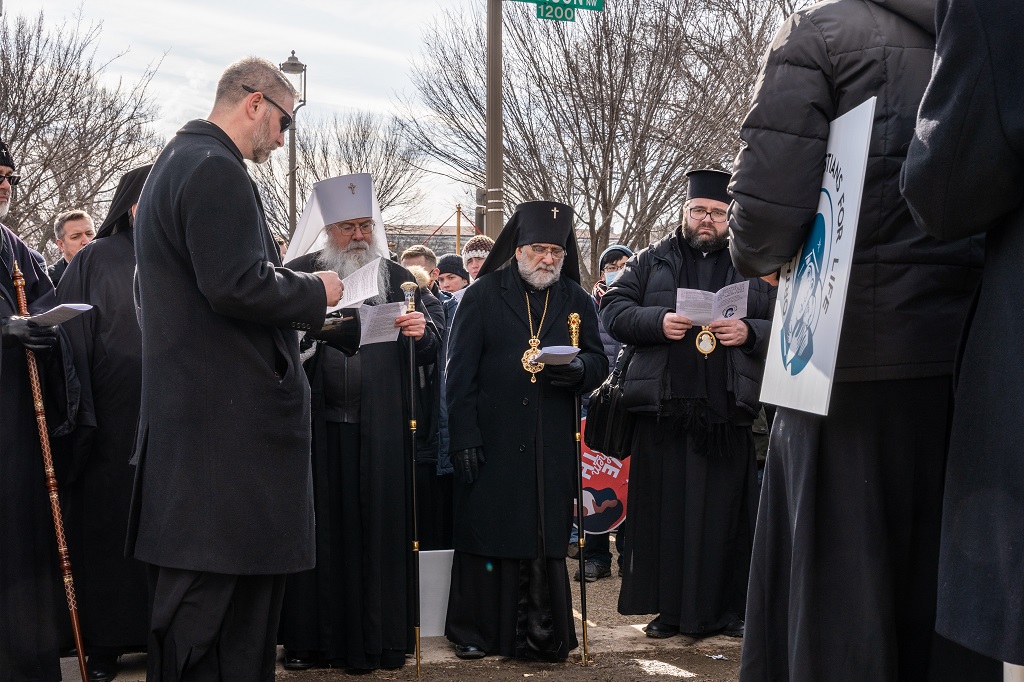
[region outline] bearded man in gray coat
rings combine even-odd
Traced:
[[[339,302],[343,285],[335,272],[298,273],[282,268],[278,249],[269,231],[257,190],[243,161],[263,162],[284,143],[283,134],[290,124],[296,92],[273,63],[250,57],[232,65],[222,74],[210,119],[190,121],[174,137],[156,161],[139,204],[136,219],[137,286],[143,350],[140,424],[135,453],[137,465],[127,551],[151,567],[152,612],[148,646],[148,680],[274,680],[276,637],[286,574],[313,567],[314,549],[310,443],[309,386],[299,363],[297,329],[319,331],[328,306]]]
[[[939,529],[956,339],[979,275],[980,245],[967,239],[943,243],[919,231],[899,193],[898,179],[933,62],[935,0],[830,0],[802,10],[785,21],[767,55],[741,135],[744,143],[734,167],[730,250],[737,268],[747,276],[773,274],[801,250],[815,220],[831,122],[873,96],[877,97],[856,240],[829,411],[824,417],[779,407],[772,431],[754,541],[741,672],[743,682],[763,680],[876,682],[933,679],[957,671],[948,654],[970,659],[970,654],[934,634]],[[981,680],[990,671],[974,668],[955,679]]]

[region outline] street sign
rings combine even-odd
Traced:
[[[564,7],[560,5],[538,3],[536,7],[536,18],[560,21],[571,22],[575,22],[576,10],[571,7]]]
[[[534,0],[539,6],[540,4],[562,6],[568,8],[596,11],[603,11],[605,0]]]
[[[606,0],[513,0],[521,2],[531,2],[538,5],[552,5],[561,6],[568,8],[596,11],[603,11]]]

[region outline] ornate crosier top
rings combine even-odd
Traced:
[[[539,345],[540,343],[539,337],[545,320],[550,294],[550,287],[546,293],[542,316],[536,333],[534,333],[532,321],[532,314],[528,294],[524,294],[526,302],[526,306],[528,315],[529,329],[531,336],[529,340],[530,348],[524,352],[522,359],[522,364],[525,371],[531,373],[531,383],[536,383],[536,374],[544,369],[544,363],[534,363],[533,359],[540,355]]]

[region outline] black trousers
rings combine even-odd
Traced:
[[[177,569],[150,565],[150,588],[153,607],[148,646],[147,682],[272,682],[275,676],[276,642],[285,582],[285,576],[236,576]]]

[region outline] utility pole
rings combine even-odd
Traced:
[[[487,0],[486,127],[486,181],[487,199],[484,231],[487,236],[496,239],[504,225],[503,214],[503,149],[502,74],[502,0]]]

